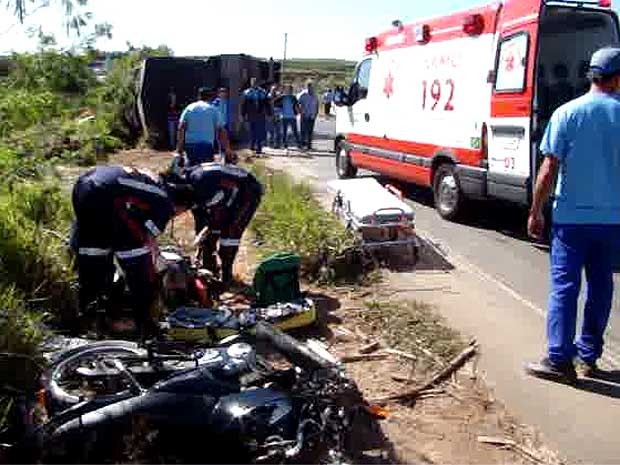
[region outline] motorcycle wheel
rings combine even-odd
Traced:
[[[134,343],[126,341],[101,341],[92,343],[62,352],[55,357],[43,376],[43,383],[53,410],[59,412],[79,403],[92,392],[87,392],[84,388],[81,375],[76,371],[80,368],[92,368],[102,356],[110,357],[121,355],[146,356],[146,351]],[[120,388],[117,392],[105,393],[108,394],[115,394],[124,390]]]

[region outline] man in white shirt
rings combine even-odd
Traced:
[[[305,90],[300,93],[298,97],[298,101],[301,111],[301,142],[302,148],[311,149],[315,121],[318,113],[319,103],[317,96],[314,90],[312,82],[309,81]]]

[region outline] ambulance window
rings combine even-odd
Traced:
[[[496,67],[495,92],[522,92],[525,87],[526,79],[527,57],[528,51],[529,37],[527,33],[519,33],[503,40],[500,44],[499,55],[497,61]]]
[[[359,64],[355,79],[355,81],[359,87],[359,98],[366,98],[368,92],[372,62],[372,59],[366,59]]]

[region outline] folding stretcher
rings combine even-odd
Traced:
[[[332,210],[345,223],[346,227],[356,232],[360,238],[362,246],[370,248],[399,246],[412,247],[417,255],[418,239],[415,233],[415,225],[413,209],[388,189],[393,189],[383,187],[375,178],[357,178],[348,180],[336,180],[328,182],[328,189],[334,196]]]

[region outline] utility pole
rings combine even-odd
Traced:
[[[288,34],[286,31],[284,34],[284,51],[283,60],[281,68],[281,73],[283,73],[286,60],[287,56],[287,50]]]

